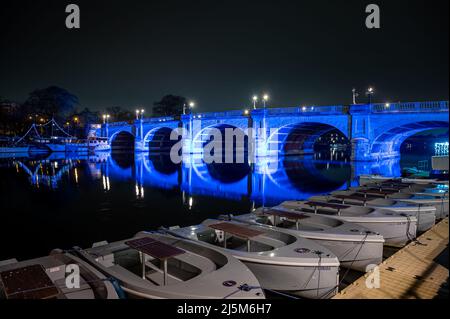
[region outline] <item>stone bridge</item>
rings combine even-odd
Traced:
[[[132,123],[109,123],[98,127],[96,134],[99,136],[108,137],[113,149],[132,148],[139,152],[167,152],[177,141],[170,138],[173,129],[182,128],[187,132],[183,146],[183,153],[201,154],[205,145],[210,141],[215,129],[223,132],[227,129],[232,129],[246,138],[246,142],[255,150],[255,156],[268,156],[276,152],[281,155],[304,154],[312,153],[314,145],[319,137],[334,130],[340,131],[352,145],[352,161],[373,161],[398,157],[400,153],[400,146],[407,138],[419,132],[437,128],[449,128],[448,100],[436,102],[420,102],[385,104],[369,104],[325,106],[317,106],[259,109],[250,111],[244,110],[210,113],[202,113],[170,117],[152,118],[137,120]]]

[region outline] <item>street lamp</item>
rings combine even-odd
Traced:
[[[110,117],[110,115],[109,114],[105,114],[101,117],[103,117],[103,124],[109,123],[108,122],[108,121]]]
[[[183,105],[183,115],[186,115],[186,106],[190,107],[188,108],[192,110],[195,106],[195,103],[191,101],[192,102],[187,103],[189,104],[187,105],[186,104],[185,102]]]
[[[266,108],[266,103],[269,99],[269,97],[266,93],[263,97],[263,107]]]
[[[136,120],[139,120],[140,117],[142,120],[143,116],[143,115],[145,111],[144,109],[136,109]]]
[[[366,93],[366,96],[367,94],[369,100],[369,104],[372,104],[372,97],[375,92],[374,88],[373,87],[369,87]]]
[[[253,109],[256,110],[256,104],[258,100],[258,96],[254,95],[256,96],[253,96],[252,101],[253,99]]]

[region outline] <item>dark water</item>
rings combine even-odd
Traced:
[[[311,156],[259,160],[256,164],[224,164],[206,165],[201,159],[175,166],[167,155],[129,154],[117,154],[103,153],[92,156],[71,157],[55,154],[38,158],[0,158],[0,191],[1,195],[0,240],[0,260],[15,257],[19,259],[31,258],[46,255],[53,248],[69,248],[75,245],[86,247],[97,241],[107,240],[112,241],[127,238],[142,230],[154,230],[161,226],[178,225],[182,226],[196,224],[209,217],[216,217],[221,214],[250,212],[254,207],[277,205],[285,200],[306,199],[315,194],[323,194],[357,184],[357,175],[365,173],[400,174],[401,161],[391,160],[384,163],[353,164],[348,161],[343,153],[335,152],[331,154],[318,154]]]

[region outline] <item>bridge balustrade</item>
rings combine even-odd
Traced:
[[[371,104],[371,113],[385,113],[396,112],[394,113],[403,112],[428,112],[433,111],[433,112],[437,111],[448,112],[448,101],[440,101],[436,102],[421,102],[401,103],[397,103],[389,104],[391,103],[379,104]]]

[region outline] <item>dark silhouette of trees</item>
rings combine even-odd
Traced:
[[[46,118],[49,119],[53,117],[60,120],[72,115],[79,103],[78,97],[64,89],[54,86],[47,87],[49,88],[35,90],[29,94],[29,97],[23,105],[25,112],[30,116],[37,114]]]
[[[152,112],[152,116],[173,116],[182,114],[183,110],[183,106],[187,103],[187,99],[181,96],[170,95],[166,95],[158,102],[154,102]],[[186,108],[186,112],[189,112],[189,108]]]
[[[24,116],[22,113],[22,107],[19,103],[13,102],[5,98],[0,97],[0,135],[15,135],[19,130],[19,132],[23,129],[26,124],[24,124]]]
[[[134,114],[131,112],[127,110],[125,110],[120,107],[116,106],[117,107],[111,107],[106,109],[108,115],[109,114],[111,116],[111,120],[120,122],[123,121],[132,121],[134,118]]]

